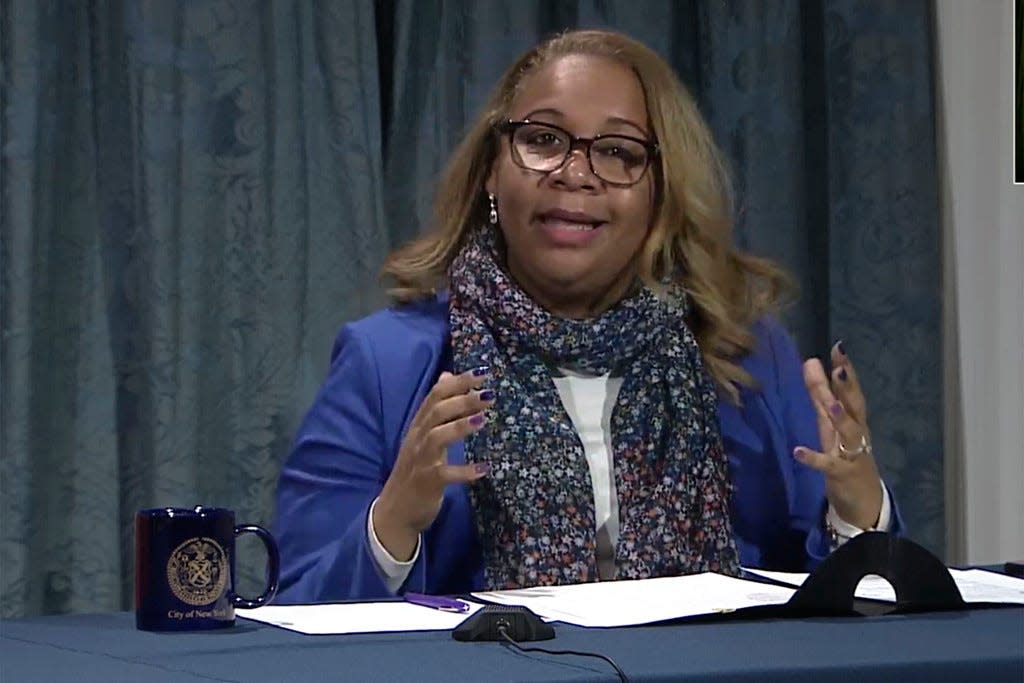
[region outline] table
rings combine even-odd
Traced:
[[[231,681],[359,681],[618,681],[610,666],[597,659],[520,653],[501,643],[463,643],[452,640],[448,632],[399,633],[338,636],[308,636],[241,619],[233,629],[200,633],[153,633],[136,631],[132,613],[24,618],[0,622],[0,681],[104,681],[188,682]],[[634,681],[864,681],[909,683],[913,681],[1024,681],[1024,607],[912,615],[697,623],[610,629],[589,629],[556,624],[556,640],[535,644],[550,648],[595,651],[611,656]]]

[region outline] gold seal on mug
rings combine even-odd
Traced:
[[[187,539],[173,550],[167,563],[167,576],[169,585],[174,595],[184,603],[195,606],[207,605],[220,597],[227,583],[228,568],[226,552],[214,539],[207,537]]]

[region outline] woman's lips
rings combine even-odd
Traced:
[[[557,215],[543,215],[538,218],[537,222],[548,241],[556,246],[579,247],[588,245],[598,236],[605,223],[600,221],[585,221],[571,220]]]
[[[596,228],[599,223],[593,222],[584,222],[569,220],[554,218],[542,218],[542,223],[547,227],[554,229],[558,229],[578,231],[592,230]]]

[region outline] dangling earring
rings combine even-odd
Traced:
[[[498,222],[498,217],[496,200],[496,196],[492,193],[488,193],[488,197],[490,206],[490,209],[488,217],[490,225],[495,226]]]

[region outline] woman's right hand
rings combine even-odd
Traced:
[[[485,424],[486,418],[483,411],[494,403],[494,391],[480,388],[488,378],[489,368],[483,367],[455,375],[444,371],[424,400],[413,419],[397,456],[395,465],[375,505],[372,523],[378,539],[387,551],[399,561],[409,561],[415,550],[419,534],[433,522],[440,510],[445,487],[449,484],[471,482],[489,474],[489,466],[484,464],[450,465],[447,459],[447,449],[453,443],[477,431]]]

